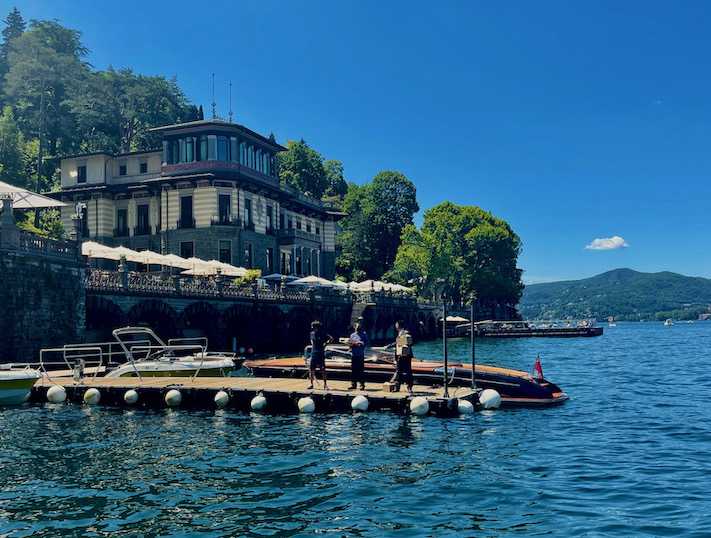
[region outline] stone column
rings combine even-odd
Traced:
[[[19,230],[16,225],[13,212],[13,202],[11,196],[6,196],[2,198],[2,213],[0,216],[0,245],[4,248],[17,248],[19,245]]]

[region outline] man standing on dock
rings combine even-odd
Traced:
[[[351,350],[351,389],[355,389],[359,382],[361,390],[365,390],[364,365],[365,351],[368,345],[368,337],[366,332],[363,327],[362,318],[358,318],[356,323],[354,332],[349,336],[349,346]]]
[[[319,320],[314,320],[311,325],[310,342],[311,340],[311,354],[309,362],[309,374],[310,384],[308,389],[313,389],[315,377],[315,373],[317,369],[321,370],[324,385],[324,389],[328,389],[325,362],[325,346],[332,341],[332,337],[325,333]]]
[[[396,349],[396,370],[393,379],[396,384],[396,390],[399,391],[401,383],[405,382],[407,385],[408,393],[412,395],[413,384],[412,361],[412,338],[410,334],[406,329],[402,320],[398,320],[395,325],[396,333],[396,339],[395,343]]]

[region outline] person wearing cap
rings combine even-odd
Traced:
[[[369,343],[367,334],[363,327],[363,318],[359,317],[355,325],[354,331],[349,338],[349,346],[351,350],[351,389],[356,389],[359,382],[361,390],[365,390],[364,361],[365,355],[365,351]]]
[[[405,327],[403,320],[398,320],[395,325],[396,333],[396,339],[395,343],[396,351],[396,370],[392,379],[396,384],[396,391],[400,390],[401,383],[406,382],[408,393],[412,395],[413,384],[412,361],[412,337]]]
[[[320,368],[324,385],[324,389],[328,389],[325,362],[325,346],[333,340],[324,330],[321,325],[320,321],[314,320],[311,325],[310,339],[311,345],[311,353],[309,363],[309,374],[310,384],[308,388],[313,390],[316,370]]]

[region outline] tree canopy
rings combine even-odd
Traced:
[[[376,175],[371,182],[361,186],[354,184],[348,185],[348,190],[343,202],[342,210],[346,215],[341,222],[341,232],[338,237],[340,253],[337,263],[337,272],[349,280],[361,280],[365,278],[381,278],[393,265],[403,229],[413,222],[413,216],[419,209],[416,197],[416,186],[400,172],[384,171]]]
[[[280,182],[295,187],[306,194],[320,199],[324,194],[327,186],[327,180],[322,157],[319,153],[312,148],[303,140],[297,141],[288,141],[287,146],[287,151],[279,153],[277,157]]]
[[[403,229],[402,240],[393,268],[387,277],[403,283],[414,283],[422,293],[434,296],[444,295],[455,302],[464,302],[472,292],[476,293],[480,304],[488,306],[495,305],[516,305],[522,293],[521,270],[517,268],[517,261],[521,248],[520,239],[505,221],[476,206],[460,206],[447,201],[430,209],[425,213],[422,227],[418,230],[413,225]]]

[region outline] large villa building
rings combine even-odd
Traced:
[[[69,204],[61,210],[66,230],[71,230],[71,219],[77,204],[82,202],[82,237],[112,246],[122,245],[137,250],[150,249],[160,253],[219,260],[238,266],[261,269],[263,274],[316,275],[331,279],[335,273],[335,244],[336,222],[341,215],[329,206],[279,182],[275,167],[276,154],[285,149],[271,137],[267,138],[243,126],[214,118],[166,126],[152,130],[162,135],[162,150],[144,151],[119,154],[100,152],[69,156],[61,160],[61,191],[54,196]]]

